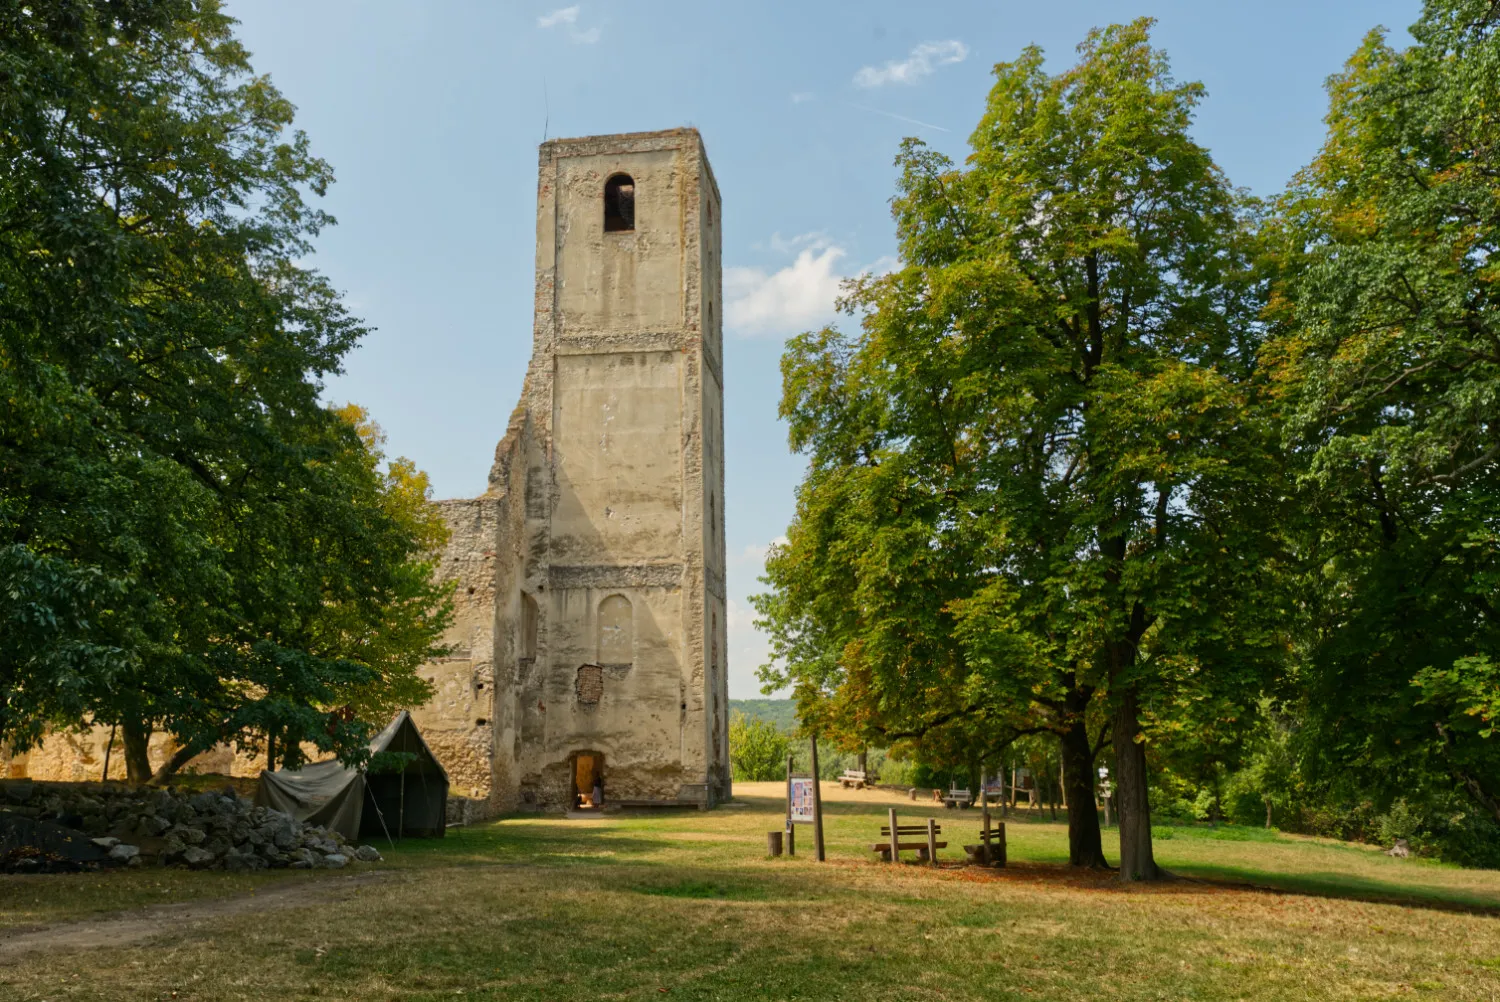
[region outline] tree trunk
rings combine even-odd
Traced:
[[[1152,846],[1146,761],[1144,742],[1137,740],[1139,729],[1137,694],[1133,687],[1120,692],[1112,728],[1112,738],[1116,764],[1115,802],[1121,847],[1120,874],[1122,880],[1158,880],[1163,875],[1155,863]]]
[[[1266,810],[1265,828],[1269,830],[1272,826],[1272,801],[1268,798],[1263,798]]]
[[[208,749],[194,744],[190,744],[180,748],[164,762],[162,766],[155,773],[150,775],[149,782],[153,785],[161,785],[173,776],[193,758]]]
[[[1460,781],[1474,802],[1489,812],[1496,821],[1500,823],[1500,800],[1488,792],[1477,778],[1463,770],[1455,770],[1454,774]]]
[[[1070,727],[1059,736],[1064,775],[1068,785],[1066,796],[1068,822],[1070,865],[1098,869],[1108,868],[1109,864],[1104,856],[1098,814],[1090,808],[1094,802],[1092,779],[1094,772],[1093,751],[1082,715],[1078,713]]]
[[[121,723],[124,754],[128,781],[133,784],[143,784],[148,782],[152,775],[149,757],[149,741],[151,734],[151,728],[145,721],[128,718]]]

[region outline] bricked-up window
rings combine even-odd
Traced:
[[[519,646],[520,650],[519,657],[523,659],[535,659],[536,655],[539,612],[537,604],[530,594],[522,592],[521,631]]]
[[[603,682],[603,668],[595,664],[586,664],[580,666],[577,671],[575,686],[577,700],[580,705],[590,706],[597,705],[602,698]]]
[[[604,191],[604,227],[606,232],[634,231],[635,226],[635,186],[632,178],[625,174],[615,174],[607,180]]]
[[[610,668],[629,668],[634,662],[634,638],[632,605],[626,597],[617,594],[606,597],[600,604],[598,612],[598,664]]]

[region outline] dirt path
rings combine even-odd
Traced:
[[[266,886],[252,893],[226,898],[157,905],[80,921],[25,929],[11,933],[0,933],[0,964],[41,952],[107,948],[133,945],[166,933],[191,934],[201,922],[224,916],[251,914],[300,905],[340,900],[386,876],[378,872],[356,875],[331,877]]]

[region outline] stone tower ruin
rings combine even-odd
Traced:
[[[719,195],[700,136],[694,129],[546,141],[540,148],[533,350],[521,397],[495,454],[487,492],[477,499],[441,502],[453,534],[441,571],[458,585],[450,657],[424,669],[438,693],[415,717],[458,792],[485,811],[579,805],[599,783],[606,803],[688,803],[708,807],[729,795],[723,505],[724,483]]]

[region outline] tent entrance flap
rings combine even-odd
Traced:
[[[256,797],[256,804],[279,810],[305,822],[330,827],[349,839],[412,836],[441,837],[445,832],[448,778],[405,710],[371,741],[372,763],[367,771],[352,769],[334,760],[316,763],[294,770],[262,771]],[[395,762],[384,752],[405,753]]]

